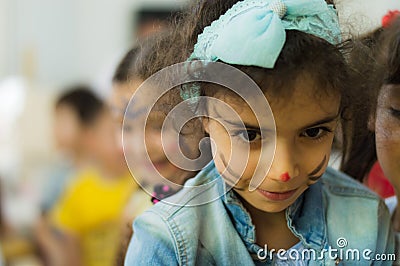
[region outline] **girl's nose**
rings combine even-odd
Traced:
[[[274,160],[271,167],[268,177],[269,178],[279,182],[287,182],[299,175],[299,170],[298,165],[296,159],[296,155],[295,148],[293,144],[283,140],[281,141],[277,140],[276,148],[275,153]]]
[[[280,178],[282,182],[286,182],[290,180],[290,178],[291,178],[289,173],[288,172],[284,172],[286,173],[281,174]]]

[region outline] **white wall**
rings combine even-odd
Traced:
[[[336,0],[336,4],[338,8],[340,21],[341,21],[343,30],[347,33],[348,32],[355,33],[362,32],[364,33],[373,30],[381,25],[381,18],[390,10],[396,9],[400,10],[400,0]]]
[[[10,47],[9,42],[9,37],[10,35],[8,30],[9,28],[9,0],[0,0],[0,79],[8,74],[8,65],[10,60],[8,58],[7,53],[9,52],[8,48]]]
[[[6,75],[19,74],[32,79],[35,83],[45,85],[45,87],[57,87],[77,81],[86,81],[95,79],[107,65],[121,55],[124,50],[133,42],[132,32],[133,13],[135,9],[145,5],[168,6],[181,4],[186,1],[158,0],[154,1],[126,0],[110,0],[106,1],[86,0],[0,0],[0,55],[2,59],[0,69],[0,79]]]
[[[35,83],[57,88],[76,81],[86,81],[98,79],[110,72],[115,63],[132,41],[132,15],[135,9],[145,6],[165,7],[182,5],[189,0],[108,0],[103,1],[93,0],[0,0],[0,78],[12,74],[20,74],[31,78]],[[400,9],[400,0],[337,0],[341,20],[345,30],[359,30],[361,25],[361,30],[366,31],[379,25],[381,17],[390,9]]]

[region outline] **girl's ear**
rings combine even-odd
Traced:
[[[207,117],[203,117],[202,120],[203,127],[205,132],[209,134],[209,118]]]

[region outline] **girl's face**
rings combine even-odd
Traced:
[[[400,85],[386,85],[382,87],[379,95],[378,100],[375,124],[376,142],[377,154],[378,158],[386,177],[389,178],[394,186],[397,193],[398,194],[400,190],[400,118]]]
[[[324,172],[328,163],[335,130],[337,126],[339,115],[340,97],[334,94],[315,95],[316,86],[310,78],[302,77],[296,82],[293,94],[288,98],[267,97],[274,115],[276,127],[276,146],[275,155],[270,170],[258,188],[253,191],[249,192],[249,184],[257,165],[261,150],[261,143],[269,140],[261,139],[260,130],[256,119],[250,108],[242,104],[237,100],[223,99],[238,113],[246,128],[240,132],[234,128],[225,129],[222,125],[215,120],[211,119],[204,120],[204,125],[214,143],[213,151],[215,164],[221,174],[226,168],[228,173],[238,176],[237,171],[232,170],[239,162],[229,161],[231,153],[231,144],[235,152],[246,151],[245,146],[250,144],[249,153],[249,160],[238,182],[233,189],[246,201],[254,207],[264,212],[279,212],[284,210],[289,206],[311,185],[317,182]],[[224,120],[223,108],[209,105],[208,110],[209,114]],[[230,124],[238,124],[240,121],[224,121]],[[285,180],[289,174],[290,180]]]
[[[156,177],[156,175],[153,171],[154,168],[159,172],[161,176],[171,181],[176,184],[184,184],[186,174],[176,166],[170,162],[165,153],[178,153],[179,147],[176,138],[177,133],[173,131],[168,131],[164,136],[163,143],[161,133],[163,122],[166,116],[163,112],[156,111],[152,111],[147,118],[147,124],[145,115],[141,114],[143,107],[138,106],[138,107],[132,115],[132,119],[126,119],[124,123],[124,137],[130,140],[126,142],[125,153],[129,153],[126,158],[136,161],[136,166],[134,170],[140,175],[139,178],[146,178],[147,181],[153,184],[158,182],[159,180],[153,180],[152,177]],[[146,124],[144,137],[141,131],[142,131],[145,124]],[[144,138],[145,142],[145,147],[141,144]],[[147,155],[150,160],[147,159]]]
[[[129,140],[130,145],[125,145],[124,151],[127,158],[134,158],[139,169],[133,169],[139,178],[146,178],[146,181],[152,183],[151,177],[154,176],[153,167],[160,173],[160,175],[176,184],[182,185],[190,175],[194,174],[183,170],[182,170],[172,163],[167,159],[166,153],[172,154],[177,152],[180,147],[176,141],[177,132],[167,132],[164,141],[164,147],[161,138],[161,129],[166,116],[164,112],[155,110],[150,113],[149,117],[145,117],[144,111],[147,104],[146,98],[135,102],[130,106],[127,118],[124,120],[125,110],[133,94],[143,81],[141,80],[135,80],[128,84],[116,84],[111,98],[111,106],[114,111],[114,117],[117,123],[117,136],[121,141],[121,130],[122,122],[124,121],[124,137]],[[186,151],[185,155],[193,159],[198,156],[198,147],[194,145],[197,144],[202,135],[195,134],[188,137],[184,137],[181,144],[186,147],[190,147]],[[144,138],[147,149],[142,149],[140,143]],[[145,137],[139,134],[146,123]],[[147,161],[147,154],[152,162]]]

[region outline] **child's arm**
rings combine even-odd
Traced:
[[[168,225],[160,216],[150,211],[146,212],[135,220],[133,228],[134,233],[130,243],[128,249],[125,259],[125,265],[129,266],[132,265],[179,265],[172,234]]]
[[[42,253],[46,262],[50,265],[55,266],[81,265],[81,261],[80,246],[79,242],[77,238],[65,232],[62,232],[52,227],[47,220],[46,217],[41,217],[39,221],[35,227],[35,238]]]

